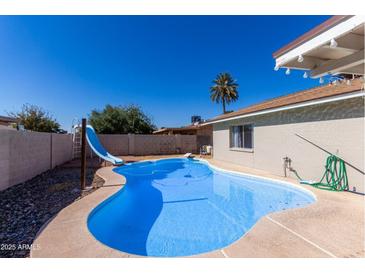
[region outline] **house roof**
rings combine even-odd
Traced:
[[[331,28],[337,24],[353,16],[354,15],[335,15],[337,16],[333,16],[324,22],[307,32],[302,35],[288,44],[284,46],[278,50],[273,53],[273,57],[276,58],[282,55],[301,44],[311,39],[321,33]]]
[[[221,115],[207,121],[206,123],[216,122],[222,120],[229,118],[233,118],[239,116],[247,114],[251,114],[265,110],[269,110],[292,105],[305,102],[347,94],[364,89],[363,88],[363,83],[361,79],[354,79],[350,85],[343,83],[336,85],[332,84],[321,86],[279,97],[264,101],[264,102],[252,105],[248,107],[236,111]]]

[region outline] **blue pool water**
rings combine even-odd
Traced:
[[[125,187],[94,209],[88,217],[88,227],[92,234],[101,242],[111,247],[128,253],[152,256],[185,256],[207,252],[227,246],[240,238],[262,217],[268,213],[297,207],[302,207],[314,202],[315,198],[311,194],[296,187],[253,177],[233,174],[216,170],[202,161],[187,159],[170,159],[153,162],[142,162],[115,168],[114,171],[125,176],[127,180]]]

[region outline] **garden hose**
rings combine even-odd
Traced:
[[[326,169],[320,181],[312,183],[307,181],[303,181],[296,172],[294,172],[299,179],[300,179],[300,183],[305,184],[311,185],[317,188],[322,189],[333,191],[341,191],[348,190],[348,180],[345,163],[345,161],[334,155],[331,155],[327,158],[325,167]]]

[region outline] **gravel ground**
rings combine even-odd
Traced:
[[[73,202],[92,192],[94,188],[87,192],[81,193],[80,188],[80,168],[64,168],[60,167],[44,173],[24,183],[16,185],[0,192],[0,257],[29,257],[30,248],[36,248],[31,246],[39,229],[50,219],[62,209]],[[96,176],[94,169],[87,169],[87,186],[101,186],[104,182],[100,177]]]

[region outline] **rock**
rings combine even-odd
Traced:
[[[46,172],[24,183],[16,185],[0,192],[0,243],[4,243],[15,244],[17,247],[22,244],[32,244],[38,231],[45,223],[62,209],[70,204],[77,199],[81,198],[79,186],[80,171],[76,168],[64,168],[60,167]],[[17,248],[14,250],[0,250],[0,257],[28,257],[30,250],[26,249]],[[95,170],[87,169],[87,186],[92,185],[95,181],[103,183],[102,178],[95,176]],[[83,196],[83,197],[92,192],[92,191]]]

